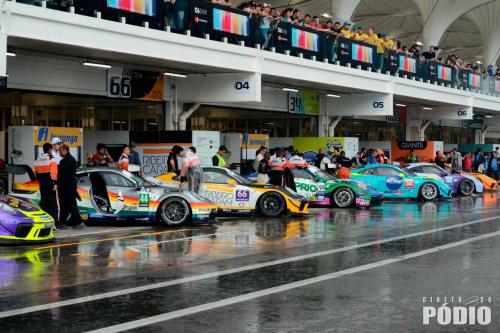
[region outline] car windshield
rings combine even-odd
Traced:
[[[237,182],[238,182],[244,185],[251,185],[255,183],[255,182],[248,179],[230,170],[227,170],[229,176],[230,176],[237,180]]]
[[[324,181],[334,180],[336,179],[335,177],[316,167],[309,167],[309,170],[317,177],[321,180]]]
[[[157,185],[151,182],[150,182],[143,178],[137,175],[131,173],[125,170],[122,170],[122,174],[126,177],[133,180],[137,183],[138,187],[156,187]]]
[[[6,207],[10,207],[16,209],[18,209],[25,212],[35,212],[41,210],[35,206],[28,203],[20,200],[16,198],[5,196],[0,197],[0,202],[5,204],[1,206],[7,211]]]

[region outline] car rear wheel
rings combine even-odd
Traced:
[[[331,203],[333,207],[342,208],[348,208],[353,206],[355,201],[355,195],[353,191],[349,188],[347,187],[340,187],[332,193],[331,202]]]
[[[474,184],[471,180],[467,179],[462,181],[459,186],[459,191],[461,195],[465,196],[469,196],[474,193],[475,188]]]
[[[172,198],[168,198],[162,202],[159,208],[159,216],[162,222],[170,226],[178,226],[183,224],[187,222],[190,218],[191,214],[189,205],[186,201],[181,198],[174,197]]]
[[[436,199],[437,198],[439,194],[439,190],[437,186],[435,184],[431,183],[425,183],[421,186],[420,191],[420,197],[425,201],[432,201]]]
[[[284,200],[282,196],[277,193],[270,192],[272,193],[266,193],[262,195],[258,202],[258,207],[259,211],[263,216],[271,218],[279,217],[284,213],[286,209],[286,205]]]

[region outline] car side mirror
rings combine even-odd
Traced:
[[[236,186],[237,185],[237,181],[233,179],[228,179],[227,182],[228,185]]]
[[[399,176],[399,177],[404,178],[405,176],[405,174],[404,173],[400,173]]]

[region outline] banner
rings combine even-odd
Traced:
[[[317,33],[296,28],[297,27],[291,27],[292,38],[291,45],[292,47],[301,49],[314,52],[319,52],[319,37]]]
[[[290,92],[288,95],[288,108],[290,113],[309,115],[320,115],[320,94],[313,92],[300,91],[298,92]]]
[[[472,89],[479,89],[481,85],[481,78],[479,74],[468,73],[468,87]]]
[[[399,58],[399,70],[403,72],[415,74],[417,73],[417,59],[404,56],[405,55],[400,55]]]
[[[293,145],[296,150],[304,153],[310,151],[316,152],[317,153],[319,149],[323,148],[324,149],[335,148],[341,151],[345,151],[348,158],[352,158],[359,150],[359,142],[358,138],[344,137],[324,137],[320,138],[316,137],[293,137]]]
[[[156,16],[156,0],[107,0],[107,7],[121,10],[150,16]]]
[[[225,32],[242,36],[248,37],[250,33],[249,21],[249,17],[250,16],[232,12],[224,9],[218,8],[213,8],[213,29]]]
[[[83,133],[81,128],[54,127],[35,127],[34,140],[34,147],[42,147],[46,142],[51,142],[53,137],[58,137],[62,142],[70,147],[81,147],[83,144]]]
[[[496,80],[495,83],[495,92],[498,94],[500,94],[500,80]]]
[[[113,67],[107,71],[107,96],[112,98],[129,99],[135,99],[139,100],[159,102],[164,100],[164,77],[162,73],[145,71],[119,67]]]
[[[477,113],[473,115],[473,119],[472,120],[464,121],[465,125],[464,127],[471,129],[482,129],[483,127],[484,119],[484,115],[482,114],[477,114]]]
[[[244,133],[246,134],[242,134],[241,139],[240,147],[243,148],[256,150],[258,149],[262,146],[264,146],[269,148],[269,135],[267,134],[250,134]]]
[[[447,81],[451,81],[452,79],[452,68],[447,67],[440,65],[438,65],[437,68],[437,76],[438,80]]]
[[[375,46],[365,43],[352,41],[352,40],[343,38],[339,38],[339,47],[338,60],[343,64],[350,63],[354,66],[360,65],[364,68],[370,67],[374,67],[376,64],[376,56],[375,58],[376,51]]]

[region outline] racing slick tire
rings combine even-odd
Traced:
[[[181,198],[173,197],[172,198],[168,198],[163,201],[160,206],[158,212],[159,217],[161,221],[169,226],[178,226],[182,225],[186,223],[190,220],[191,214],[190,207],[188,203]]]
[[[419,192],[420,198],[424,201],[432,201],[438,198],[439,194],[439,191],[438,186],[432,183],[425,183],[420,187]]]
[[[284,198],[280,194],[273,192],[269,192],[262,195],[259,200],[257,204],[258,209],[261,214],[266,217],[271,218],[275,218],[281,216],[286,210],[286,204]]]
[[[355,195],[353,191],[349,188],[347,187],[341,187],[337,189],[336,189],[332,194],[330,202],[331,203],[331,207],[342,208],[348,208],[353,206],[355,202]]]
[[[459,194],[460,194],[464,196],[468,196],[472,195],[475,191],[475,187],[474,182],[469,179],[465,179],[467,180],[463,180],[459,185],[459,190],[458,188]]]

